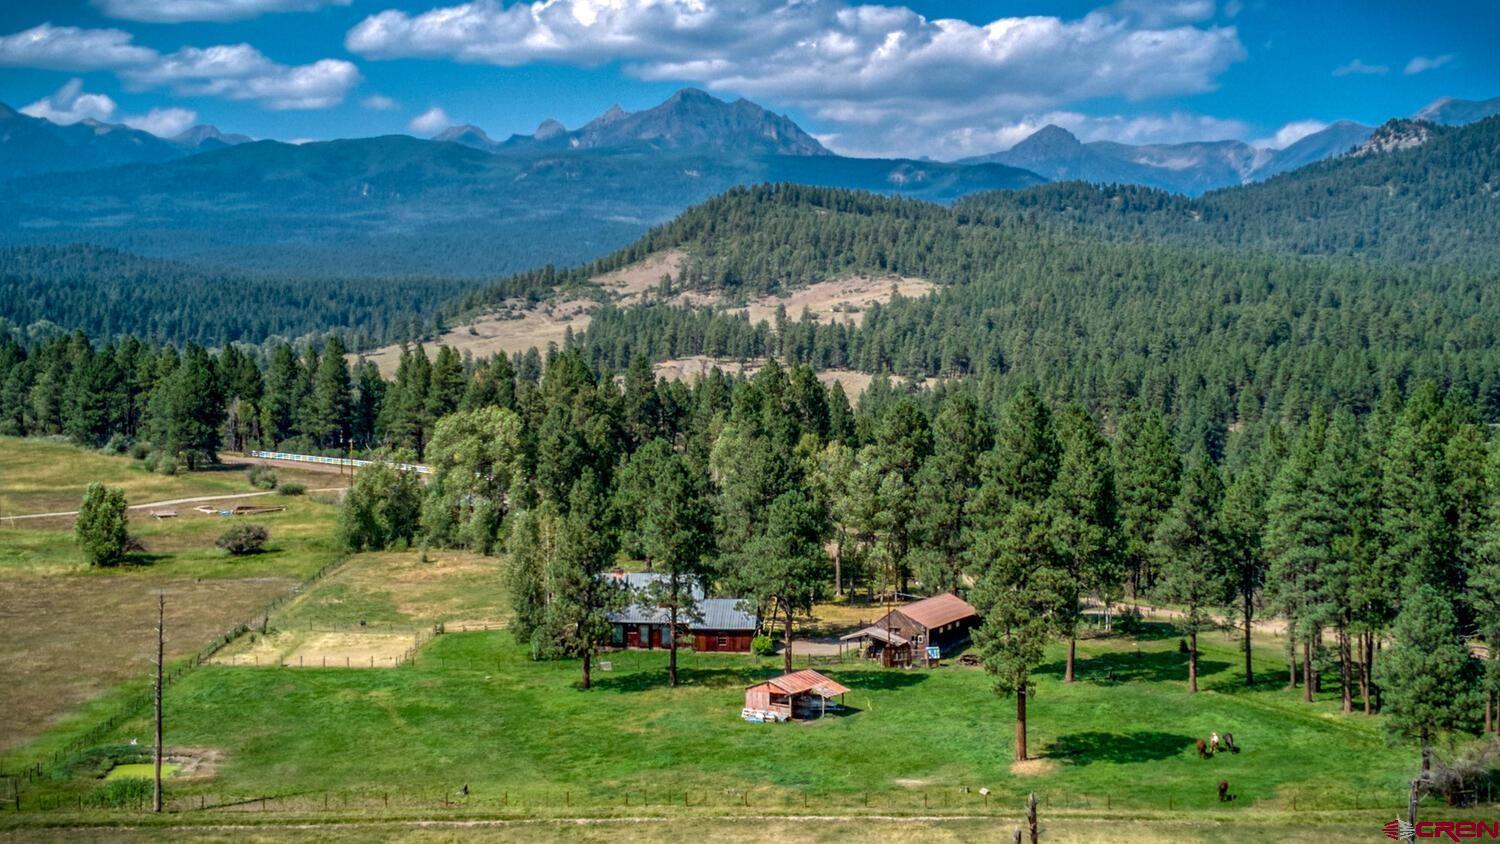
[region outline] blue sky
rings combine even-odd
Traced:
[[[1253,0],[1120,0],[1114,3],[912,0],[905,6],[864,6],[845,0],[330,0],[11,0],[0,4],[0,101],[62,122],[91,116],[167,134],[196,121],[264,138],[321,139],[400,132],[427,135],[449,123],[475,123],[496,137],[530,131],[546,116],[575,128],[616,102],[631,110],[647,107],[687,84],[727,97],[742,95],[791,116],[842,153],[951,157],[1005,148],[1050,121],[1091,140],[1170,141],[1232,137],[1259,143],[1283,143],[1336,118],[1372,123],[1412,112],[1439,96],[1482,99],[1500,95],[1500,2],[1257,2]]]

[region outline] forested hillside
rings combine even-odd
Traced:
[[[233,342],[261,343],[273,337],[296,338],[335,331],[346,334],[355,346],[418,337],[429,331],[438,305],[466,288],[464,282],[450,278],[394,278],[368,277],[309,280],[291,275],[259,276],[230,271],[218,271],[91,246],[39,247],[0,248],[0,319],[24,328],[46,322],[66,330],[79,329],[99,339],[131,334],[158,342],[218,345]]]
[[[1261,183],[1213,192],[1191,199],[1144,187],[1054,184],[1017,192],[995,192],[969,197],[957,209],[981,221],[1023,215],[1043,222],[1075,225],[1127,239],[1156,239],[1305,254],[1351,255],[1387,261],[1446,261],[1492,269],[1500,259],[1500,117],[1463,127],[1427,126],[1431,139],[1418,147],[1371,155],[1347,156],[1316,163]],[[1400,129],[1388,125],[1379,132]]]

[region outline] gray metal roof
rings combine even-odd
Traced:
[[[755,630],[758,626],[756,616],[752,613],[746,613],[740,607],[740,598],[699,598],[697,602],[698,613],[702,619],[688,624],[690,630]],[[659,608],[646,609],[636,603],[608,615],[611,622],[629,624],[666,624],[669,620],[668,612]]]

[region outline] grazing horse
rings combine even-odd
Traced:
[[[1227,732],[1223,734],[1222,739],[1223,746],[1231,752],[1236,754],[1240,752],[1239,746],[1235,744],[1232,733]]]
[[[1234,795],[1229,794],[1229,784],[1227,780],[1220,780],[1218,784],[1218,798],[1220,802],[1228,802],[1235,799]]]
[[[1209,758],[1206,742],[1203,739],[1199,738],[1195,740],[1195,746],[1199,757],[1204,759]]]

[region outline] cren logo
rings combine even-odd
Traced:
[[[1396,818],[1384,824],[1382,830],[1387,837],[1396,840],[1410,842],[1420,839],[1443,839],[1456,842],[1468,840],[1500,840],[1500,821],[1420,821],[1414,825]]]

